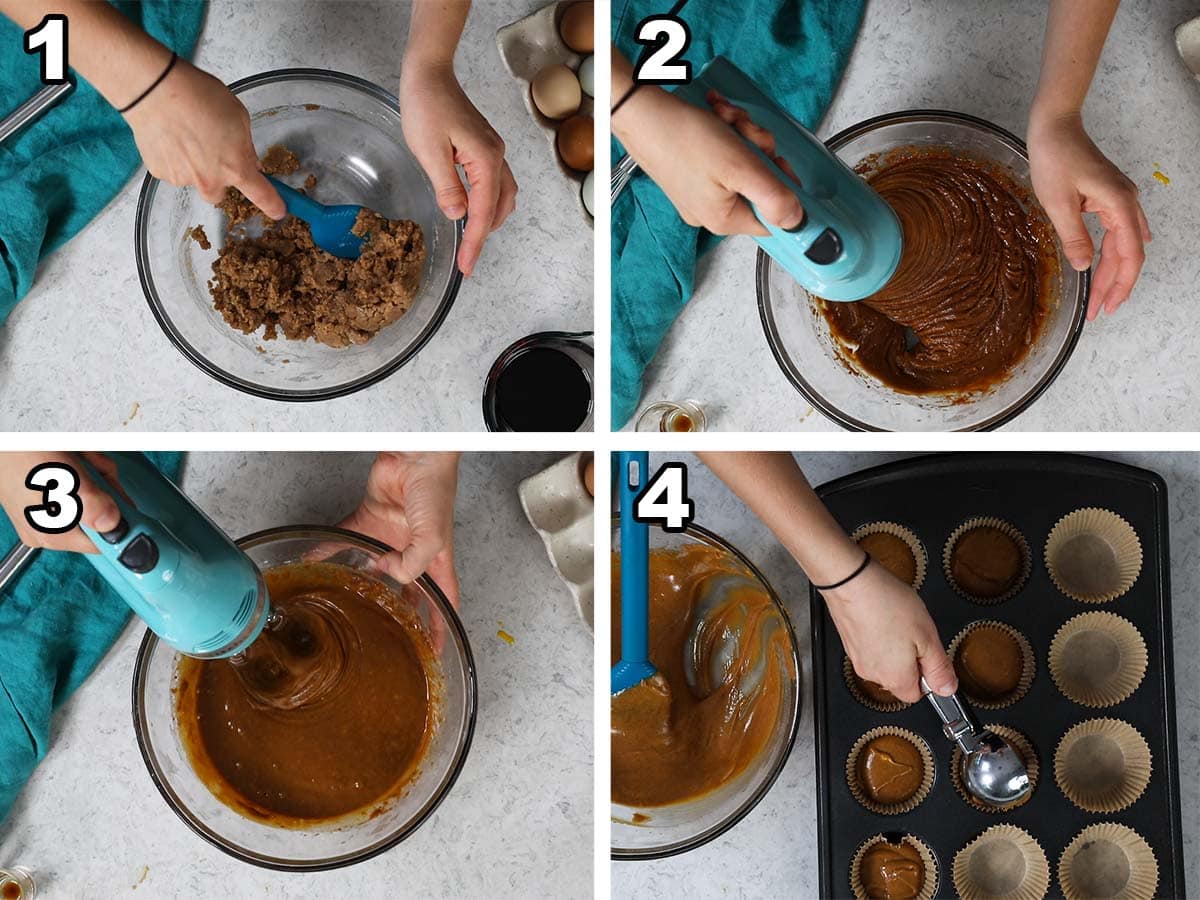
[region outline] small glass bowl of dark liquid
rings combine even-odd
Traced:
[[[521,339],[507,348],[494,363],[486,379],[483,400],[484,419],[489,431],[536,432],[558,432],[591,431],[593,424],[593,383],[594,351],[589,341],[593,333],[541,332]]]

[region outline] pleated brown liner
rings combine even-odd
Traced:
[[[1076,510],[1059,519],[1048,535],[1044,550],[1045,563],[1052,582],[1067,596],[1084,603],[1104,603],[1119,598],[1131,588],[1140,573],[1143,557],[1140,541],[1134,528],[1123,518],[1110,510],[1088,507]]]
[[[865,524],[856,529],[850,536],[856,543],[868,535],[881,533],[890,534],[902,540],[909,548],[913,555],[915,570],[915,574],[911,585],[915,590],[919,590],[923,584],[927,573],[928,559],[923,544],[911,530],[897,523],[889,521],[879,521]]]
[[[951,534],[947,540],[943,551],[943,568],[946,579],[958,595],[971,602],[987,606],[1000,604],[1013,598],[1024,586],[1028,579],[1032,569],[1032,558],[1028,544],[1022,532],[1009,522],[995,517],[973,517],[960,524]],[[1021,573],[1010,589],[1003,593],[994,597],[982,597],[971,593],[961,586],[953,576],[951,564],[953,551],[958,541],[966,532],[978,527],[994,527],[1010,537],[1016,542],[1021,554],[1022,564]]]
[[[1023,829],[1010,824],[998,824],[989,828],[954,854],[952,877],[956,893],[964,900],[1039,900],[1045,896],[1050,882],[1050,869],[1045,853],[1039,842]]]
[[[939,875],[936,860],[930,848],[921,840],[909,834],[904,834],[899,842],[914,847],[918,852],[925,866],[925,875],[921,890],[914,900],[931,900],[937,889]],[[849,884],[855,900],[871,900],[860,878],[860,864],[867,851],[880,840],[895,844],[883,834],[878,834],[869,838],[861,844],[853,856],[849,870]]]
[[[962,778],[961,767],[964,755],[960,747],[955,744],[951,754],[950,773],[952,784],[962,799],[973,807],[984,812],[995,814],[1011,811],[1027,803],[1036,789],[1040,772],[1040,766],[1037,754],[1030,740],[1022,733],[1012,728],[997,724],[988,724],[982,726],[1008,741],[1020,755],[1025,765],[1030,784],[1030,791],[1021,799],[1005,805],[992,805],[979,800],[967,790]]]
[[[932,753],[923,739],[912,731],[892,726],[879,726],[864,733],[853,745],[847,757],[846,768],[847,783],[851,793],[862,806],[881,815],[900,815],[917,807],[928,795],[932,787],[935,775],[934,762]],[[858,782],[857,765],[858,756],[870,740],[883,735],[894,735],[906,739],[916,747],[922,759],[923,767],[922,780],[916,792],[909,799],[893,804],[884,804],[876,803],[862,791]]]
[[[1100,896],[1117,900],[1153,900],[1158,882],[1158,864],[1150,845],[1133,829],[1116,823],[1104,822],[1086,827],[1076,836],[1063,852],[1058,865],[1058,880],[1066,900],[1087,900]]]
[[[947,653],[953,663],[958,648],[968,633],[974,629],[984,626],[995,626],[1008,633],[1016,639],[1022,655],[1022,671],[1016,687],[1008,694],[997,700],[989,700],[967,696],[972,705],[979,708],[992,710],[1005,708],[1017,702],[1028,692],[1036,673],[1036,661],[1031,644],[1025,636],[1011,625],[997,620],[986,619],[973,622],[959,632],[948,646]]]
[[[1146,643],[1138,629],[1128,620],[1107,611],[1081,613],[1063,624],[1055,634],[1050,647],[1047,664],[1052,679],[1061,693],[1074,702],[1087,707],[1102,708],[1119,704],[1133,694],[1143,680],[1148,662]]]
[[[861,704],[873,710],[886,713],[895,712],[906,708],[911,705],[898,699],[893,703],[879,703],[866,694],[859,683],[859,678],[854,670],[853,665],[848,655],[844,659],[843,668],[843,674],[848,688],[853,697]]]
[[[1058,744],[1054,758],[1054,778],[1063,794],[1076,806],[1088,812],[1111,814],[1129,807],[1141,796],[1149,782],[1152,772],[1151,751],[1143,736],[1132,726],[1120,719],[1098,718],[1084,721],[1069,729]]]

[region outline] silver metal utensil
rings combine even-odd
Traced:
[[[0,593],[7,585],[24,567],[31,559],[36,552],[38,548],[28,546],[19,542],[0,562]]]
[[[20,106],[0,121],[0,144],[35,120],[74,88],[74,82],[69,80],[60,84],[49,85],[39,90]]]
[[[947,737],[957,743],[963,753],[962,772],[963,783],[973,796],[990,805],[1003,806],[1016,802],[1029,794],[1031,786],[1026,768],[1020,756],[1012,746],[1000,736],[981,727],[964,702],[955,694],[945,697],[935,694],[923,677],[919,680],[925,697],[931,703],[943,725],[943,731]]]

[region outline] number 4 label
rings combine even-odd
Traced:
[[[661,466],[637,497],[634,504],[634,517],[636,521],[661,526],[666,532],[682,532],[694,520],[695,504],[687,495],[687,466],[679,462],[668,462]]]
[[[24,51],[29,54],[41,53],[41,80],[45,85],[61,84],[67,81],[67,32],[68,18],[62,14],[47,14],[37,26],[24,33]]]
[[[686,60],[680,60],[680,56],[689,48],[691,36],[687,24],[675,15],[650,16],[639,23],[635,36],[639,43],[654,49],[634,69],[634,81],[640,84],[689,84],[692,79],[692,64]]]

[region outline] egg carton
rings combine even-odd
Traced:
[[[589,456],[575,452],[539,473],[523,480],[517,489],[525,515],[541,537],[554,570],[572,593],[579,614],[589,629],[593,629],[594,594],[594,500],[583,485],[583,470]]]
[[[1176,44],[1181,58],[1194,77],[1200,80],[1200,17],[1196,17],[1178,26],[1175,32]]]
[[[557,151],[556,142],[558,128],[561,122],[545,117],[534,105],[531,92],[532,81],[541,70],[550,65],[562,64],[576,72],[586,56],[569,49],[559,33],[559,23],[568,3],[555,2],[524,18],[501,28],[497,33],[497,43],[501,59],[511,75],[520,82],[524,90],[524,103],[532,118],[546,136],[554,162],[562,174],[572,184],[576,205],[589,226],[594,227],[593,217],[587,210],[582,197],[583,183],[587,174],[575,171],[564,164]],[[594,99],[584,92],[578,114],[594,117]]]

